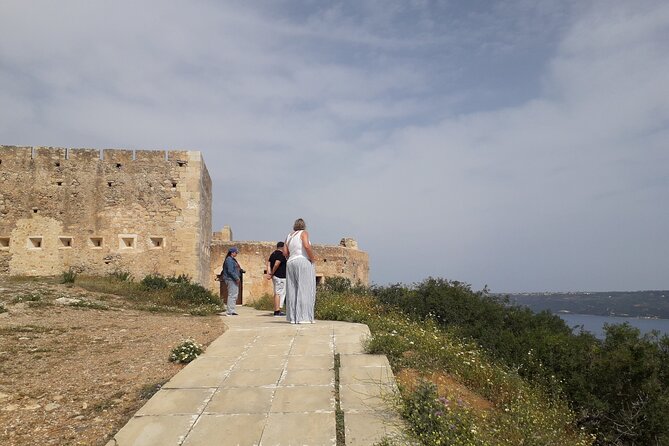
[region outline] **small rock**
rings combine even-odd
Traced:
[[[74,416],[74,420],[79,421],[86,419],[84,415],[79,415],[75,417]]]
[[[2,408],[2,411],[15,411],[19,409],[19,406],[15,404],[11,404]]]
[[[89,407],[87,403],[84,402],[82,405],[82,410],[86,410]]]
[[[60,395],[57,395],[53,397],[54,401],[60,401],[64,399],[64,396]]]
[[[20,337],[17,339],[22,340],[30,340],[30,338],[28,337]]]
[[[50,412],[60,407],[60,405],[56,403],[50,403],[45,406],[45,411]]]
[[[36,410],[42,407],[41,405],[35,403],[24,406],[22,409],[25,410]]]
[[[10,395],[5,393],[0,392],[0,401],[3,401],[10,398]]]
[[[79,299],[75,299],[71,298],[61,297],[62,298],[55,299],[55,303],[62,305],[69,305],[81,302],[81,300]]]

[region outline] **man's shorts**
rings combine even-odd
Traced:
[[[274,294],[280,296],[280,306],[283,307],[284,305],[286,294],[286,278],[280,278],[273,276],[272,280],[274,288]]]

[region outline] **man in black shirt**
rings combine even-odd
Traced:
[[[283,253],[284,242],[278,242],[276,246],[277,248],[271,255],[268,260],[267,267],[267,279],[272,278],[274,290],[274,316],[280,317],[286,314],[280,311],[285,302],[286,290],[286,259]]]

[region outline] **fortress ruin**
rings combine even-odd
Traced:
[[[137,278],[157,271],[165,275],[188,274],[198,282],[207,283],[209,271],[208,263],[211,238],[211,181],[200,152],[189,151],[147,151],[13,147],[2,146],[0,150],[0,273],[12,275],[44,276],[57,275],[69,269],[89,274],[104,275],[117,271],[129,271]]]
[[[0,146],[0,275],[55,276],[69,270],[97,276],[126,270],[138,278],[154,273],[169,275],[187,274],[197,282],[216,291],[219,285],[213,280],[233,239],[220,233],[212,241],[212,184],[201,153],[197,151],[94,149]],[[351,238],[342,246],[315,245],[319,261],[316,269],[320,281],[331,276],[344,276],[355,282],[368,283],[368,254],[358,250]],[[275,242],[235,242],[240,249],[240,262],[247,271],[245,295],[255,297],[271,291],[271,285],[261,277],[267,258],[274,248]]]
[[[223,261],[229,248],[233,246],[238,248],[239,252],[236,258],[245,271],[244,278],[244,296],[251,296],[251,301],[264,294],[273,295],[273,283],[265,278],[267,260],[276,247],[276,242],[258,241],[233,241],[232,231],[227,225],[222,231],[214,233],[211,248],[210,276],[212,280],[208,286],[213,289],[218,286],[214,277],[221,272]],[[328,277],[343,277],[349,279],[353,285],[359,283],[366,285],[369,283],[369,262],[367,253],[358,249],[356,241],[351,238],[343,238],[339,245],[331,245],[313,244],[316,260],[315,267],[317,284],[326,281]]]

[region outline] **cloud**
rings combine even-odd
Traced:
[[[362,176],[352,183],[349,178],[316,194],[322,197],[357,197],[355,214],[363,224],[356,228],[381,256],[399,260],[385,264],[387,276],[405,280],[430,274],[469,280],[480,286],[487,281],[497,290],[652,287],[666,286],[660,277],[651,274],[666,248],[661,228],[669,219],[669,212],[659,204],[669,189],[663,170],[669,156],[666,151],[668,90],[663,87],[669,48],[659,43],[668,26],[664,7],[635,11],[631,21],[621,20],[631,11],[624,6],[607,11],[593,10],[567,32],[546,73],[542,95],[519,106],[448,118],[435,125],[400,128],[363,161]],[[616,45],[600,36],[617,35]]]
[[[337,243],[342,236],[353,236],[371,256],[372,276],[376,282],[417,281],[431,274],[491,286],[493,290],[643,288],[668,286],[657,268],[669,246],[662,235],[669,216],[662,204],[669,186],[666,178],[669,102],[664,76],[667,71],[669,9],[661,2],[568,2],[507,0],[491,3],[402,1],[300,2],[296,1],[198,2],[185,6],[178,2],[5,2],[0,8],[0,137],[3,144],[54,145],[75,147],[180,148],[202,150],[214,182],[214,225],[231,224],[237,239],[280,239],[298,215],[307,219],[316,242]]]

